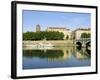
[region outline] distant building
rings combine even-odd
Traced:
[[[55,31],[62,32],[64,35],[64,39],[67,39],[65,38],[71,39],[71,35],[72,31],[69,30],[71,29],[67,29],[63,27],[49,27],[48,26],[47,31]]]
[[[41,30],[41,28],[39,24],[37,24],[36,27],[36,32],[40,32]]]
[[[81,34],[84,33],[88,33],[86,34],[91,33],[91,29],[89,28],[79,28],[77,29],[74,31],[73,30],[73,34],[75,38],[76,39],[80,39],[81,38]]]

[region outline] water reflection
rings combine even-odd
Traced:
[[[37,50],[39,49],[35,50],[23,50],[23,56],[32,58],[33,57],[45,58],[52,59],[56,59],[54,60],[59,59],[61,59],[62,60],[70,58],[71,54],[73,54],[78,60],[79,58],[82,59],[89,58],[90,57],[90,53],[91,51],[85,48],[81,48],[77,47],[76,48],[72,47],[67,47],[59,48],[55,47],[54,49],[50,50]]]
[[[33,57],[46,58],[56,58],[63,57],[64,56],[64,52],[63,54],[62,50],[47,50],[46,52],[42,50],[24,50],[23,53],[24,56],[29,57]]]
[[[74,47],[76,48],[75,51],[76,55],[75,53],[76,58],[81,60],[84,59],[89,59],[91,56],[91,51],[86,48],[78,47]]]
[[[62,67],[69,67],[84,66],[90,66],[91,61],[90,60],[91,54],[90,56],[91,52],[91,51],[85,48],[73,47],[55,47],[52,49],[45,49],[47,50],[43,49],[45,50],[41,49],[43,50],[37,49],[29,49],[25,48],[27,49],[24,48],[23,53],[23,69],[27,69],[42,68],[47,68]],[[81,63],[80,61],[81,59]]]

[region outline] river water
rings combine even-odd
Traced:
[[[83,48],[69,47],[55,47],[51,49],[47,48],[39,49],[30,49],[26,48],[28,49],[23,49],[23,54],[22,63],[23,69],[34,69],[49,68],[55,68],[70,67],[76,67],[91,66],[91,51],[86,49],[87,48]]]

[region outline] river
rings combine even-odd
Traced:
[[[55,68],[70,67],[79,67],[83,66],[81,67],[87,66],[91,66],[91,51],[90,51],[85,48],[77,48],[74,46],[70,47],[59,47],[47,48],[37,49],[39,48],[35,49],[25,48],[24,46],[23,51],[23,60],[22,58],[23,65],[23,69],[34,69],[49,68]]]

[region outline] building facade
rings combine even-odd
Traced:
[[[85,29],[87,28],[82,29],[84,28],[80,28],[76,29],[74,32],[73,30],[73,34],[75,38],[76,39],[80,39],[82,34],[82,33],[91,34],[91,29],[89,28]]]
[[[71,39],[69,40],[76,39],[80,39],[82,34],[82,33],[91,34],[91,29],[89,28],[77,28],[76,30],[72,31],[71,30],[64,27],[49,27],[45,30],[48,31],[55,31],[62,32],[64,34],[64,38],[62,38],[67,40]],[[41,28],[39,24],[37,24],[36,27],[36,32],[40,32],[41,30]]]
[[[64,39],[71,39],[72,35],[72,31],[63,27],[49,27],[48,26],[47,31],[55,31],[62,32],[64,35]]]

